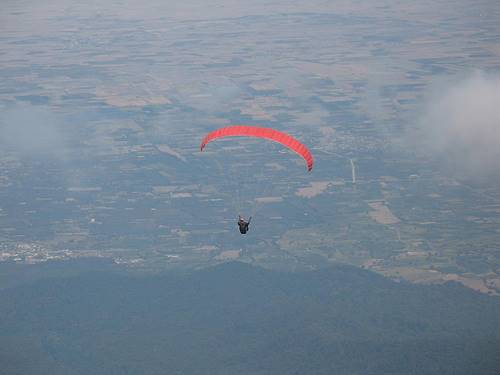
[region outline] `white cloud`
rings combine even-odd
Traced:
[[[436,91],[428,105],[421,122],[420,130],[424,130],[423,139],[424,150],[429,150],[434,155],[451,164],[457,172],[470,176],[491,177],[500,177],[500,76],[491,76],[480,73],[475,74],[455,84]]]

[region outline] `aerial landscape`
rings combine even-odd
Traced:
[[[80,2],[71,0],[7,1],[0,12],[0,299],[0,346],[22,349],[35,354],[0,353],[8,374],[334,374],[494,374],[500,365],[500,3],[493,1],[314,1],[161,1],[111,0]],[[275,129],[290,135],[308,147],[315,160],[310,172],[300,156],[278,143],[242,136],[214,140],[200,152],[200,143],[207,133],[222,127],[241,124]],[[251,219],[248,233],[241,236],[237,226],[238,215]],[[376,352],[410,360],[394,363]],[[172,333],[169,339],[157,333],[158,326]],[[209,317],[198,316],[192,309],[205,310]],[[348,326],[337,325],[338,319],[348,318]],[[220,351],[205,351],[205,344]],[[403,353],[397,342],[407,343]],[[322,281],[332,289],[321,290]]]

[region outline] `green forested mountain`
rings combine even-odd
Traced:
[[[452,283],[440,286],[421,286],[394,282],[370,272],[347,266],[337,266],[312,272],[288,273],[266,270],[241,263],[227,263],[216,267],[176,276],[135,276],[106,272],[85,272],[66,277],[46,278],[13,286],[0,291],[0,374],[69,374],[116,375],[129,374],[357,374],[363,375],[412,374],[483,374],[498,374],[500,367],[500,299],[480,294]]]

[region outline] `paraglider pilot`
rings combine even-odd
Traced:
[[[249,225],[251,220],[251,218],[250,216],[248,222],[245,221],[244,218],[239,215],[238,225],[241,234],[246,234],[249,229]]]

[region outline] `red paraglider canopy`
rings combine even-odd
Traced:
[[[207,134],[203,139],[200,146],[200,151],[203,151],[204,147],[211,141],[218,138],[234,136],[247,136],[268,139],[281,144],[292,150],[302,157],[306,162],[308,171],[311,171],[313,166],[313,156],[307,147],[291,136],[283,132],[281,132],[271,128],[243,125],[233,125],[217,129]]]

